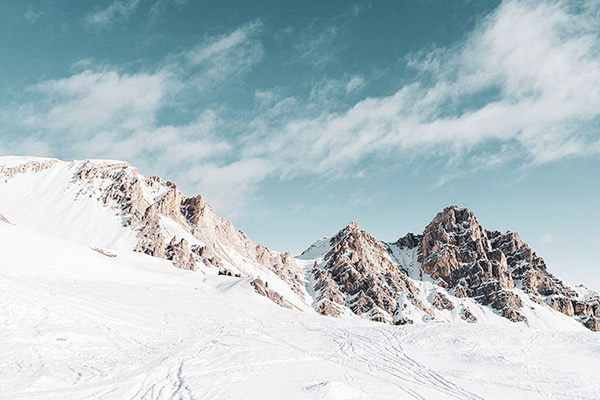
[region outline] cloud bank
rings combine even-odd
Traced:
[[[205,194],[228,215],[267,178],[286,179],[301,176],[335,178],[364,172],[361,163],[370,156],[383,163],[412,162],[440,157],[447,159],[446,171],[440,174],[440,184],[467,170],[495,167],[509,162],[530,166],[600,152],[600,34],[598,2],[504,2],[459,43],[411,55],[403,61],[416,74],[413,82],[400,86],[391,96],[364,98],[343,109],[338,100],[359,91],[369,82],[366,76],[346,76],[316,80],[307,96],[285,96],[276,88],[257,91],[252,111],[238,113],[224,106],[209,105],[197,110],[190,106],[193,98],[208,96],[234,82],[241,82],[264,61],[263,22],[254,20],[231,31],[206,39],[182,53],[167,55],[157,66],[134,72],[115,66],[89,65],[83,70],[63,79],[45,80],[27,89],[31,99],[2,112],[2,118],[23,133],[0,146],[34,153],[63,154],[67,157],[101,157],[126,159],[158,174],[167,174]],[[335,25],[305,43],[297,45],[298,57],[320,67],[319,54],[331,42],[337,33]],[[134,11],[140,1],[118,1],[88,17],[90,23],[101,24]],[[194,117],[183,123],[163,123],[162,114],[189,107]]]

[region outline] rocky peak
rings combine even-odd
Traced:
[[[183,215],[192,227],[197,227],[201,225],[201,219],[211,215],[212,213],[212,209],[208,202],[200,195],[185,199],[181,207]]]
[[[494,249],[487,233],[479,223],[473,212],[466,208],[451,206],[438,213],[431,223],[425,228],[419,251],[419,258],[423,271],[437,281],[440,286],[454,290],[455,294],[460,297],[473,297],[483,304],[488,304],[499,310],[501,314],[512,320],[517,321],[525,319],[518,310],[522,305],[519,297],[510,290],[515,287],[504,253],[498,249]]]
[[[423,235],[416,235],[412,233],[408,233],[403,237],[398,239],[394,244],[395,245],[400,248],[406,248],[411,249],[419,246],[420,245],[423,238]]]
[[[509,272],[505,256],[501,251],[493,249],[486,232],[479,223],[471,210],[452,206],[437,214],[433,221],[425,228],[421,244],[420,260],[425,273],[437,280],[441,287],[453,287],[466,278],[469,288],[474,289],[485,283],[492,283],[500,288],[511,288],[515,285]],[[479,295],[479,291],[475,290],[471,295]]]
[[[330,239],[331,250],[326,254],[322,263],[314,266],[312,273],[318,295],[316,308],[318,312],[328,315],[337,315],[347,308],[357,315],[364,315],[373,320],[392,323],[408,323],[412,321],[404,314],[408,303],[425,313],[432,313],[417,298],[418,290],[399,266],[389,255],[387,246],[366,232],[360,230],[357,223],[351,223]]]

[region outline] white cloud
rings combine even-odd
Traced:
[[[84,20],[85,23],[97,27],[104,27],[113,23],[120,19],[127,19],[138,7],[141,4],[142,0],[116,0],[105,8],[96,11],[87,15]]]
[[[96,70],[89,61],[76,67],[82,70],[65,79],[43,81],[29,89],[37,98],[21,106],[12,116],[33,131],[50,133],[35,140],[64,146],[71,153],[123,158],[162,173],[174,174],[185,167],[186,173],[179,176],[181,181],[211,195],[222,211],[236,210],[267,176],[284,178],[315,174],[321,177],[352,176],[365,167],[360,162],[369,156],[383,162],[444,157],[448,162],[440,183],[469,170],[495,167],[509,161],[541,164],[600,150],[598,123],[600,119],[600,27],[595,20],[599,10],[574,6],[562,1],[538,2],[505,1],[458,45],[412,55],[406,62],[419,73],[414,82],[401,87],[391,96],[364,99],[348,108],[340,99],[348,99],[366,84],[364,77],[349,75],[312,82],[310,95],[305,99],[285,95],[285,90],[256,91],[256,113],[222,121],[217,110],[200,110],[198,120],[178,125],[163,125],[158,115],[194,96],[205,96],[209,90],[220,90],[228,82],[243,77],[262,60],[265,51],[261,43],[262,22],[256,21],[207,39],[190,49],[165,58],[154,71],[126,73],[108,65]],[[137,8],[139,2],[114,2],[114,11],[103,10],[110,17],[126,16]],[[332,44],[340,24],[322,31],[324,43]],[[328,47],[308,46],[303,53],[315,62],[313,50]]]
[[[364,86],[365,82],[364,78],[361,76],[356,75],[351,77],[349,81],[347,82],[345,90],[346,90],[346,93],[350,93],[355,91],[359,89],[363,86]]]
[[[110,131],[115,129],[131,131],[152,126],[157,110],[164,106],[171,82],[168,74],[162,72],[127,74],[114,70],[104,70],[98,71],[86,70],[67,78],[44,81],[29,88],[32,93],[40,96],[39,100],[28,104],[20,110],[24,117],[23,123],[30,126],[42,128],[51,133],[68,134],[84,137],[93,132]]]
[[[26,89],[29,101],[0,113],[3,121],[26,129],[25,134],[0,145],[16,152],[44,155],[56,155],[57,147],[63,157],[123,159],[132,162],[143,170],[180,180],[192,188],[203,187],[215,197],[229,199],[222,208],[226,213],[234,198],[238,203],[244,201],[242,194],[251,194],[253,185],[270,173],[263,160],[235,160],[230,155],[235,145],[231,138],[218,135],[224,129],[223,122],[215,111],[209,108],[199,110],[195,120],[174,125],[161,122],[160,115],[177,109],[186,99],[203,95],[224,81],[233,81],[249,71],[262,57],[263,49],[258,37],[262,26],[259,20],[224,35],[209,38],[186,52],[169,56],[153,70],[130,73],[110,65],[100,65],[89,59],[75,63],[71,69],[77,72],[66,78],[45,80]],[[188,175],[189,170],[199,171],[199,166],[213,176],[202,173]],[[224,195],[224,189],[237,193]]]
[[[540,242],[544,244],[548,244],[554,242],[554,236],[548,233],[546,234],[544,234],[541,239]]]
[[[231,218],[242,212],[246,203],[255,193],[258,184],[274,172],[275,166],[268,160],[257,158],[249,158],[222,165],[211,163],[198,165],[180,176],[181,181],[189,186],[193,186],[221,211]]]
[[[37,21],[43,14],[44,13],[34,11],[32,8],[33,7],[28,7],[28,9],[26,11],[23,15],[24,18],[28,21],[33,23]]]
[[[275,125],[271,136],[254,149],[245,150],[252,156],[279,157],[282,173],[291,175],[307,173],[330,174],[345,173],[367,156],[376,155],[380,160],[419,154],[423,157],[462,154],[466,163],[482,144],[494,141],[511,145],[512,150],[522,153],[531,163],[544,163],[597,149],[600,94],[600,27],[590,11],[562,2],[524,2],[506,1],[488,17],[459,45],[413,56],[408,63],[422,72],[415,82],[401,88],[393,96],[365,99],[344,112],[324,113],[317,117],[289,118],[283,129]],[[495,155],[493,166],[503,161]],[[256,125],[265,129],[269,122]],[[514,159],[513,155],[506,153],[507,159]],[[256,137],[266,137],[261,131]]]
[[[296,47],[298,54],[298,59],[311,64],[316,67],[321,67],[334,61],[338,54],[349,47],[349,41],[345,40],[348,33],[348,27],[362,11],[359,6],[355,5],[345,12],[333,18],[327,22],[323,28],[318,27],[315,20],[300,32],[300,41]]]
[[[181,55],[173,58],[172,63],[172,68],[181,68],[181,56],[185,59],[186,67],[195,72],[195,84],[200,87],[206,87],[215,83],[238,76],[243,76],[262,59],[265,51],[259,39],[263,24],[258,20],[241,26],[229,33],[210,38]]]

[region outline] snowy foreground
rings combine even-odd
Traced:
[[[600,399],[600,334],[589,331],[561,331],[537,330],[510,323],[498,325],[433,323],[399,327],[355,319],[336,319],[284,309],[254,293],[247,279],[207,275],[175,269],[169,262],[129,251],[112,258],[76,244],[0,223],[0,399],[404,399],[535,398]]]

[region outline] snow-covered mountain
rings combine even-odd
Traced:
[[[311,310],[305,286],[296,284],[295,275],[303,273],[289,253],[280,254],[253,242],[228,221],[215,215],[210,206],[201,196],[188,198],[178,190],[177,186],[160,178],[140,175],[136,168],[125,162],[96,160],[66,162],[58,160],[27,157],[0,157],[0,209],[13,224],[41,233],[64,238],[108,253],[134,251],[169,260],[177,267],[208,274],[224,274],[242,277],[256,276],[269,284],[269,290],[264,292],[273,294],[273,299],[281,299],[281,305],[302,310]]]
[[[543,261],[515,234],[483,230],[471,211],[453,206],[444,210],[418,235],[408,234],[394,243],[381,242],[352,223],[330,238],[322,238],[297,257],[256,244],[228,221],[215,215],[202,196],[186,197],[174,183],[141,175],[126,162],[90,160],[69,162],[34,157],[0,157],[0,352],[0,398],[97,399],[288,398],[292,399],[445,398],[597,398],[600,393],[600,336],[589,329],[598,330],[598,294],[583,287],[570,285],[549,273]]]
[[[2,157],[0,161],[0,213],[15,225],[81,243],[106,254],[134,251],[169,260],[176,267],[204,273],[253,278],[252,287],[281,306],[336,317],[363,318],[395,324],[438,322],[474,323],[483,319],[507,318],[511,321],[537,327],[578,329],[580,323],[592,330],[600,330],[600,308],[598,294],[581,286],[574,287],[550,274],[544,262],[513,232],[501,233],[484,229],[470,210],[451,206],[440,212],[420,235],[409,234],[394,243],[383,243],[362,230],[353,222],[329,239],[320,239],[295,259],[290,253],[279,253],[253,242],[230,222],[215,215],[210,206],[201,196],[189,197],[180,192],[174,183],[139,174],[136,168],[124,162],[95,160],[66,162],[57,160],[25,157]]]

